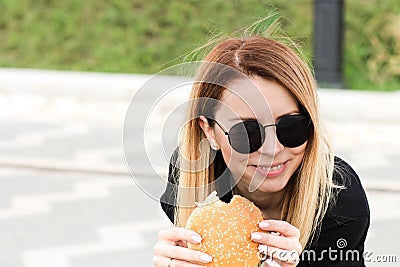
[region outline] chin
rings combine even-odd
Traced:
[[[288,182],[277,181],[271,182],[273,183],[269,183],[266,181],[258,187],[256,191],[259,192],[273,193],[281,191],[286,187],[287,183]]]

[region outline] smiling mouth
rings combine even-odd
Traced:
[[[284,163],[282,163],[273,167],[267,167],[259,166],[255,166],[255,167],[265,171],[273,171],[280,170],[284,165]]]
[[[284,167],[287,162],[287,161],[277,164],[272,165],[274,166],[267,166],[255,165],[251,165],[254,167],[264,171],[275,171],[279,170]]]

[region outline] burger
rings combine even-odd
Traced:
[[[229,203],[221,202],[217,196],[216,192],[212,192],[207,198],[204,203],[196,203],[197,206],[187,220],[186,228],[194,231],[200,234],[203,238],[201,244],[196,244],[188,243],[188,247],[208,254],[213,257],[213,262],[204,265],[207,266],[220,267],[224,266],[239,267],[256,267],[262,264],[258,250],[258,243],[251,241],[250,237],[253,232],[260,232],[264,231],[258,227],[258,223],[264,219],[261,212],[250,200],[235,194]]]

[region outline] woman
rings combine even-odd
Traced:
[[[257,36],[230,38],[221,42],[206,56],[197,76],[192,92],[187,122],[184,127],[180,146],[171,159],[169,178],[170,182],[161,200],[163,209],[176,227],[160,231],[157,243],[154,248],[154,266],[199,266],[213,260],[211,256],[187,248],[186,242],[201,243],[201,236],[184,228],[187,219],[194,207],[194,202],[201,202],[212,191],[216,189],[221,200],[229,202],[233,194],[239,194],[254,202],[262,211],[264,219],[258,226],[269,233],[253,233],[250,240],[259,243],[259,250],[269,254],[273,251],[296,251],[300,256],[300,262],[288,257],[272,257],[263,264],[268,266],[365,266],[362,256],[366,236],[369,226],[369,209],[367,200],[358,176],[346,162],[334,156],[326,134],[320,122],[316,86],[312,73],[302,59],[286,45],[268,38]]]

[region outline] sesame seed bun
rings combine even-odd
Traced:
[[[196,208],[189,217],[187,222],[186,227],[200,234],[203,238],[201,244],[194,244],[188,243],[189,248],[207,253],[213,257],[213,262],[209,264],[204,264],[207,266],[220,267],[224,266],[237,267],[257,267],[260,261],[258,254],[258,244],[250,240],[251,233],[262,230],[258,228],[258,223],[263,220],[262,213],[252,202],[245,198],[238,195],[234,195],[230,203],[224,203],[217,198],[210,203],[206,200],[207,203],[201,205]]]

